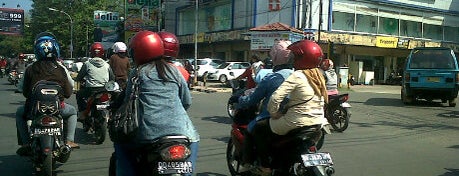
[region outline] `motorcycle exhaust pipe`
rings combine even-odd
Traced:
[[[330,166],[328,167],[326,167],[325,170],[326,174],[328,175],[332,175],[336,172],[335,171],[334,167]]]
[[[70,153],[72,149],[69,145],[66,144],[60,147],[60,153],[64,155],[69,154]]]

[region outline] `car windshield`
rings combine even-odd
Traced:
[[[411,57],[410,66],[411,69],[454,69],[455,67],[454,59],[452,54],[450,50],[440,50],[437,49],[433,50],[416,50],[412,53]]]
[[[217,68],[218,69],[222,69],[226,68],[229,64],[230,63],[222,63],[224,64],[220,64]]]

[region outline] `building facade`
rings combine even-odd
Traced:
[[[195,44],[197,48],[197,58],[209,57],[222,59],[230,61],[247,61],[251,54],[256,54],[263,58],[268,57],[266,50],[252,48],[250,29],[268,24],[279,22],[304,31],[305,37],[317,41],[322,47],[327,56],[331,58],[339,68],[349,68],[348,72],[354,76],[358,82],[366,84],[373,83],[384,83],[391,72],[397,72],[402,66],[410,50],[415,47],[421,47],[442,46],[452,48],[455,52],[459,52],[459,2],[454,0],[201,0],[196,8],[195,2],[183,3],[174,10],[174,17],[167,17],[173,13],[166,13],[167,21],[175,21],[175,23],[167,23],[165,26],[167,31],[175,31],[181,43],[181,58],[194,58]]]

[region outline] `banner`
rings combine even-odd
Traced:
[[[125,33],[133,32],[137,32],[142,30],[146,30],[157,31],[158,29],[158,25],[160,22],[160,16],[159,18],[160,10],[159,6],[160,0],[128,0],[126,8],[127,12],[125,23]]]
[[[24,19],[24,10],[22,9],[18,9],[0,8],[0,34],[9,35],[22,35],[23,33]]]
[[[94,22],[96,27],[94,30],[94,41],[97,42],[101,42],[104,46],[104,48],[110,48],[113,44],[114,43],[118,41],[122,41],[124,39],[121,39],[119,35],[122,32],[119,30],[123,30],[122,25],[123,25],[121,20],[120,20],[118,12],[100,11],[94,11]]]

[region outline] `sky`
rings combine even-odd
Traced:
[[[24,9],[25,13],[31,9],[32,1],[33,0],[0,0],[0,6],[1,4],[3,8],[17,8],[18,3],[19,4],[21,9]],[[3,5],[4,4],[6,5]]]

